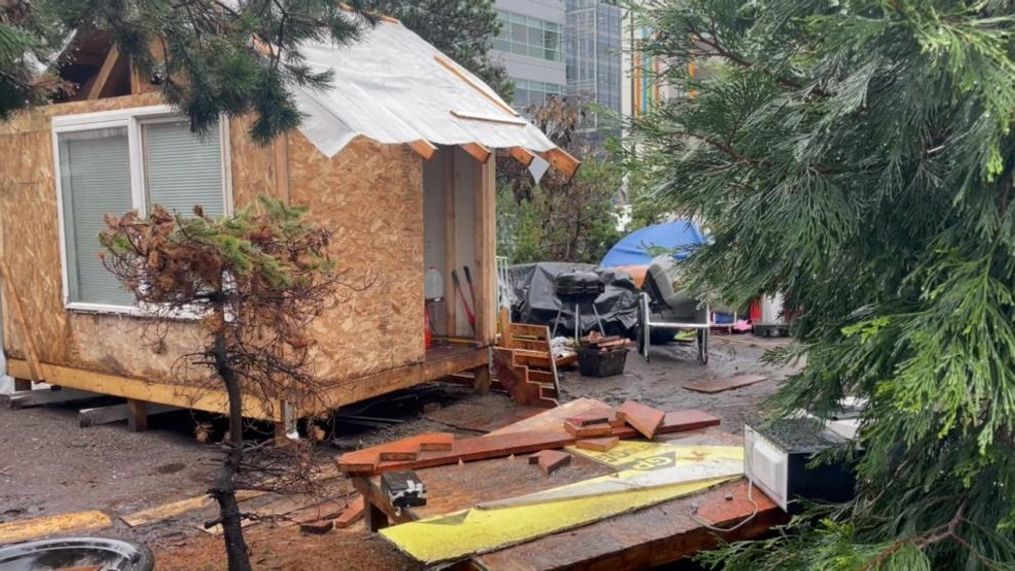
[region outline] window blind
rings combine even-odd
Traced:
[[[160,204],[169,210],[185,215],[191,215],[195,205],[201,205],[206,215],[217,217],[225,214],[220,133],[218,127],[212,127],[203,137],[190,132],[188,123],[184,121],[143,124],[142,129],[147,194],[149,205]]]
[[[105,228],[105,214],[121,215],[133,209],[131,187],[127,131],[125,127],[59,134],[61,189],[64,215],[69,294],[70,301],[118,305],[134,305],[134,297],[122,289],[113,275],[107,271],[99,257],[102,248],[97,235]]]

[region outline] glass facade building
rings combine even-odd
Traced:
[[[567,0],[564,50],[566,66],[567,90],[569,95],[581,97],[583,101],[599,106],[603,111],[588,114],[581,130],[590,145],[594,147],[601,146],[609,137],[619,137],[621,133],[620,126],[622,69],[621,63],[622,9],[603,0]]]
[[[565,9],[564,0],[496,0],[495,4],[500,30],[492,43],[492,58],[504,65],[508,76],[515,84],[514,106],[521,110],[533,105],[541,105],[550,96],[563,96],[567,90],[563,36],[565,23]]]

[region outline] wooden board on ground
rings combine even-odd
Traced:
[[[767,376],[747,374],[745,375],[739,375],[723,379],[699,381],[692,383],[685,383],[682,388],[701,393],[712,394],[735,389],[754,384],[767,380]]]
[[[119,517],[123,522],[132,527],[138,527],[148,525],[162,521],[193,511],[209,507],[216,504],[210,495],[204,495],[171,502]],[[241,490],[236,493],[237,501],[241,502],[261,496],[267,492],[257,490]]]
[[[617,415],[646,438],[652,439],[663,423],[666,416],[664,412],[642,404],[637,402],[628,400],[619,409]]]
[[[0,545],[44,537],[57,534],[78,533],[103,529],[111,526],[112,522],[109,516],[99,511],[85,511],[16,521],[0,524]]]

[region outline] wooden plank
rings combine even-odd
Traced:
[[[475,224],[475,289],[476,337],[480,342],[493,344],[496,337],[496,317],[497,313],[496,294],[496,216],[495,199],[496,185],[495,176],[496,164],[494,156],[489,155],[480,169],[475,194],[474,208]]]
[[[0,524],[0,545],[71,532],[94,531],[110,527],[113,523],[107,515],[99,511],[85,511],[10,522]]]
[[[767,376],[746,374],[748,375],[739,375],[723,379],[702,381],[691,383],[685,383],[682,388],[701,393],[712,394],[735,389],[754,384],[759,383],[768,379]]]
[[[128,416],[127,408],[127,404],[118,404],[114,405],[81,409],[78,413],[78,417],[79,427],[83,428],[127,420]],[[172,406],[153,404],[149,404],[147,408],[147,412],[149,416],[182,410],[181,408]]]
[[[128,428],[131,432],[144,432],[148,430],[148,423],[147,402],[132,399],[128,399],[127,404],[127,410],[128,414],[127,418]]]
[[[616,446],[619,442],[619,438],[614,436],[597,438],[587,439],[583,439],[576,442],[576,446],[583,449],[601,452],[605,452],[610,450]]]
[[[224,391],[208,390],[180,385],[171,385],[58,365],[42,362],[40,366],[45,379],[54,385],[102,394],[217,413],[227,413],[227,398]],[[273,420],[282,413],[277,407],[266,407],[260,400],[247,395],[244,399],[244,417],[266,420]],[[22,378],[28,374],[29,363],[21,359],[10,359],[7,364],[10,375]]]
[[[363,518],[365,508],[364,497],[361,493],[335,520],[335,528],[346,528]]]
[[[480,84],[469,76],[467,71],[452,60],[442,55],[435,55],[434,60],[462,81],[471,87],[496,106],[513,117],[518,117],[519,113],[502,100],[500,97],[490,91],[489,87]]]
[[[20,327],[25,346],[25,351],[28,363],[27,374],[17,374],[11,369],[10,364],[14,359],[8,359],[8,367],[10,374],[16,378],[27,379],[37,382],[45,379],[34,338],[34,333],[29,327],[22,300],[15,288],[12,278],[12,273],[5,259],[0,258],[0,277],[3,281],[4,291],[9,304],[13,310],[15,319]]]
[[[530,457],[530,464],[533,463],[533,458],[543,472],[548,475],[560,468],[570,463],[572,458],[570,454],[556,450],[544,450]]]
[[[524,167],[528,167],[536,156],[530,151],[521,147],[511,147],[509,150],[509,154]]]
[[[215,505],[215,501],[209,494],[180,500],[145,509],[119,517],[123,522],[131,527],[138,527],[148,525],[176,517],[183,514]],[[236,493],[237,501],[241,502],[259,497],[267,493],[260,490],[241,490]]]
[[[81,391],[70,389],[51,390],[40,389],[38,390],[31,390],[13,394],[9,398],[8,404],[11,409],[20,409],[51,404],[56,404],[97,398],[103,396],[92,392]]]
[[[117,46],[111,46],[95,79],[88,92],[88,99],[98,99],[101,95],[108,82],[110,75],[120,56]]]
[[[577,438],[584,438],[606,436],[611,435],[614,429],[608,423],[604,422],[597,424],[592,424],[580,426],[568,421],[564,421],[564,428],[568,433]]]
[[[470,143],[467,143],[460,145],[463,150],[479,162],[485,164],[492,154],[492,152],[486,147],[479,143],[474,142]]]
[[[652,439],[662,424],[665,418],[665,413],[658,410],[630,400],[622,404],[616,415],[647,438]]]
[[[438,150],[436,146],[424,139],[420,139],[409,143],[408,143],[411,149],[417,154],[425,160],[429,160],[433,158]]]

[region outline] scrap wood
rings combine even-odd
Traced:
[[[359,495],[334,521],[334,528],[344,528],[348,527],[363,517],[365,509],[365,501],[363,496]]]
[[[577,440],[576,445],[578,448],[600,452],[605,452],[610,450],[618,444],[619,438],[611,435],[610,437],[596,438]]]
[[[665,418],[665,413],[651,407],[638,403],[634,401],[628,400],[619,409],[617,415],[632,427],[647,438],[652,439],[663,422]]]
[[[596,522],[711,488],[726,480],[717,479],[708,481],[659,487],[579,499],[494,509],[470,509],[384,528],[379,533],[404,553],[429,566],[495,551],[557,533],[585,526]]]
[[[100,511],[84,511],[37,518],[0,523],[0,545],[28,540],[51,535],[73,532],[78,533],[86,531],[93,531],[110,527],[112,522],[109,516]]]
[[[584,426],[592,424],[607,423],[613,416],[612,410],[610,413],[588,413],[567,418],[564,422],[569,422],[576,426]]]
[[[302,533],[317,534],[324,534],[334,529],[334,521],[330,519],[325,520],[320,520],[302,523],[299,524],[299,528]]]
[[[558,449],[574,444],[579,438],[559,429],[554,432],[512,432],[497,434],[492,433],[481,437],[456,440],[451,450],[419,453],[415,460],[383,462],[378,460],[371,464],[366,463],[360,451],[345,454],[337,459],[338,468],[351,476],[373,475],[387,471],[416,469],[530,453],[548,449]],[[697,410],[667,412],[655,433],[664,434],[693,430],[720,424],[719,418]],[[639,436],[639,432],[632,427],[612,428],[611,435],[620,438],[631,438]]]
[[[382,462],[391,461],[414,461],[420,452],[435,451],[447,451],[452,449],[454,441],[454,435],[449,433],[425,433],[348,453],[341,456],[339,460],[339,468],[344,471],[353,472],[362,472],[372,470]]]
[[[571,460],[571,455],[567,453],[556,450],[544,450],[529,456],[529,464],[537,464],[544,473],[548,475],[559,468],[569,464]]]
[[[348,500],[343,498],[328,500],[296,510],[284,516],[288,520],[300,524],[330,520],[339,516],[350,504]]]
[[[482,509],[492,509],[587,498],[610,494],[626,494],[634,491],[720,479],[725,482],[743,475],[743,448],[738,446],[693,446],[677,447],[664,444],[658,447],[658,457],[663,458],[673,454],[682,459],[665,467],[645,470],[637,468],[623,470],[617,473],[598,477],[551,489],[516,497],[482,503],[476,507]]]
[[[172,502],[146,509],[119,517],[122,521],[131,527],[139,527],[161,521],[213,505],[214,501],[209,494]],[[258,490],[240,490],[236,492],[236,501],[241,502],[261,496],[268,492]]]
[[[594,437],[611,435],[614,429],[611,425],[604,421],[600,423],[581,426],[576,425],[569,421],[565,421],[563,425],[566,431],[573,436],[579,438]]]
[[[691,383],[684,383],[683,388],[693,391],[710,394],[731,390],[758,383],[767,380],[767,377],[760,375],[748,375],[739,375],[723,379],[702,381]]]

